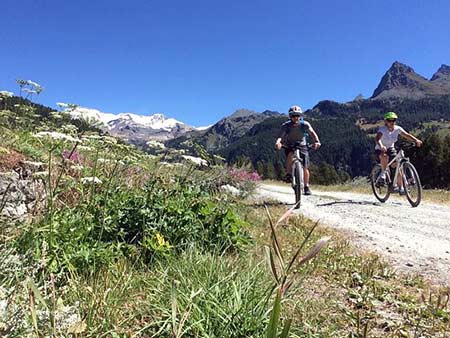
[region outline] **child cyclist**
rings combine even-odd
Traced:
[[[384,115],[385,126],[380,127],[375,138],[375,144],[376,142],[375,150],[383,171],[380,178],[384,182],[386,179],[386,173],[385,171],[389,162],[398,154],[394,146],[400,135],[413,142],[419,147],[422,145],[422,141],[406,131],[400,126],[396,125],[396,121],[398,117],[396,113],[392,112],[389,112]],[[397,184],[399,189],[399,194],[404,195],[404,190],[402,178],[402,174],[398,176]]]

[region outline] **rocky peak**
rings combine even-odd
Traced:
[[[443,78],[446,79],[450,80],[450,66],[443,64],[441,66],[433,76],[432,75],[431,81],[435,81]]]
[[[378,86],[375,90],[373,94],[372,98],[379,97],[380,95],[385,96],[395,96],[397,89],[408,89],[413,96],[416,93],[412,93],[417,90],[421,91],[428,81],[423,77],[418,74],[410,67],[397,61],[392,64],[392,65],[382,78]]]
[[[238,109],[232,114],[227,118],[235,118],[246,117],[254,114],[258,114],[256,112],[251,110],[245,109]]]
[[[445,78],[444,84],[437,81],[429,81],[424,77],[418,74],[410,67],[397,61],[396,60],[382,78],[378,86],[375,90],[372,96],[372,99],[380,99],[396,97],[399,98],[418,99],[430,96],[450,94],[450,85],[447,87],[447,78],[450,82],[450,77],[446,74],[450,70],[448,66],[443,65],[433,77],[437,80],[438,79]]]

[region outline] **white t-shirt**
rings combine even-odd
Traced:
[[[405,133],[405,131],[402,127],[395,125],[393,130],[391,131],[385,126],[380,127],[377,133],[382,133],[381,142],[386,148],[388,148],[394,147],[395,142],[397,142],[398,138],[401,133]],[[376,144],[375,149],[380,149],[380,148],[378,144]]]

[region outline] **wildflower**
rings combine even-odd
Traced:
[[[33,173],[33,177],[36,178],[41,178],[43,179],[48,177],[49,173],[48,171],[41,171]]]
[[[151,140],[146,143],[147,145],[148,146],[152,148],[156,148],[165,149],[165,145],[163,143],[153,140]]]
[[[156,240],[159,247],[161,248],[165,247],[166,248],[171,248],[171,246],[170,244],[160,233],[156,233]]]
[[[65,103],[58,102],[55,104],[59,107],[64,109],[65,108],[69,107],[69,104]]]
[[[82,165],[76,164],[78,165],[72,165],[70,168],[73,170],[78,171],[82,171],[84,167]]]
[[[97,177],[84,177],[81,179],[81,183],[84,184],[92,183],[95,184],[102,184],[102,181]]]
[[[113,137],[107,136],[105,136],[104,139],[105,142],[108,143],[113,144],[117,144],[117,139]]]
[[[75,125],[69,124],[65,124],[67,125],[62,126],[62,130],[65,132],[71,134],[69,133],[74,133],[78,131],[78,129]]]
[[[12,97],[14,94],[12,92],[6,91],[0,91],[0,97]]]
[[[37,132],[39,133],[33,135],[34,137],[39,138],[45,138],[47,137],[56,140],[62,140],[72,142],[76,142],[80,143],[81,141],[80,139],[72,137],[72,136],[65,134],[57,132],[54,132],[45,131],[41,132]]]
[[[80,145],[79,147],[78,145],[78,150],[91,151],[94,149],[92,147]]]
[[[61,112],[53,111],[51,113],[50,111],[50,116],[51,114],[52,118],[57,119],[61,119],[63,116],[59,113]]]
[[[38,93],[37,91],[32,89],[25,88],[21,90],[24,92],[30,94],[38,94]]]
[[[71,152],[73,151],[64,150],[62,154],[63,158],[71,161],[78,164],[82,163],[84,159],[83,158],[78,152],[75,151]]]
[[[186,155],[182,155],[183,158],[196,164],[199,166],[208,166],[208,162],[205,160],[201,158]]]
[[[100,158],[96,161],[98,161],[98,163],[108,163],[112,161],[109,159]]]
[[[32,86],[35,87],[41,87],[41,85],[36,82],[31,80],[27,80],[27,84]]]
[[[164,246],[166,242],[165,241],[164,237],[161,234],[157,233],[156,235],[157,241],[160,246]]]
[[[83,139],[90,140],[102,140],[104,137],[97,134],[92,134],[94,135],[87,135],[83,137]]]

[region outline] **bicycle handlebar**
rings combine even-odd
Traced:
[[[301,149],[301,148],[305,149],[303,148],[313,149],[313,147],[315,143],[308,143],[310,144],[302,145],[296,145],[292,147],[289,147],[283,144],[282,143],[282,148],[285,149],[289,149],[287,150],[294,149],[298,149],[296,148]]]
[[[417,147],[418,146],[414,143],[401,143],[403,144],[399,144],[394,147],[398,150],[409,150]]]

